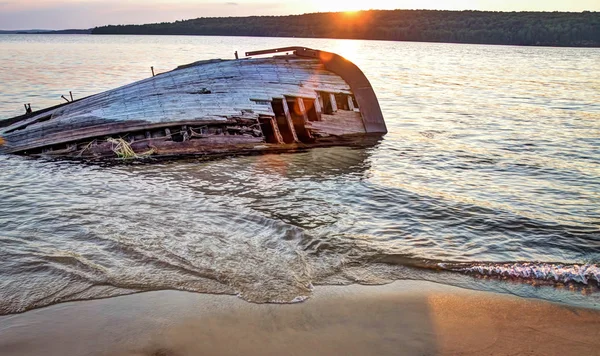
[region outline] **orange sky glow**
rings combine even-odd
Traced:
[[[172,21],[203,17],[274,15],[283,15],[333,11],[349,11],[375,9],[421,9],[466,10],[519,11],[600,11],[600,1],[596,0],[457,0],[308,0],[301,1],[274,0],[0,0],[0,29],[10,30],[21,29],[46,29],[89,28],[109,24],[136,24]]]

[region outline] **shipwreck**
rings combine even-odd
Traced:
[[[195,62],[122,87],[77,100],[68,100],[63,104],[33,112],[27,105],[24,115],[0,121],[0,153],[88,158],[167,157],[186,155],[219,155],[284,151],[323,146],[346,145],[362,141],[367,137],[380,137],[388,131],[374,90],[361,70],[354,64],[337,54],[301,47],[289,47],[245,53],[247,58],[227,60],[218,59]]]

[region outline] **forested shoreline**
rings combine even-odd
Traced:
[[[99,27],[92,30],[92,34],[102,35],[113,34],[126,35],[202,35],[327,38],[458,43],[519,45],[600,47],[600,12],[501,12],[410,10],[370,10],[353,13],[315,13],[302,15],[202,18],[165,23],[138,25],[114,25]]]

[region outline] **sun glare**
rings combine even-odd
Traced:
[[[336,47],[334,52],[340,55],[349,60],[354,61],[358,54],[359,49],[359,45],[356,41],[346,40],[336,41]]]
[[[313,1],[313,5],[317,11],[324,12],[346,12],[350,13],[369,9],[373,7],[371,3],[369,2],[354,0],[331,0],[327,1]]]

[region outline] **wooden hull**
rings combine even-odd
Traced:
[[[215,60],[196,62],[156,76],[79,100],[0,122],[0,152],[5,153],[93,158],[156,156],[270,151],[359,142],[362,135],[384,135],[387,131],[375,94],[366,77],[354,64],[335,54],[296,47],[247,53],[247,55],[259,55],[286,51],[294,53],[266,58],[252,58],[236,60]]]

